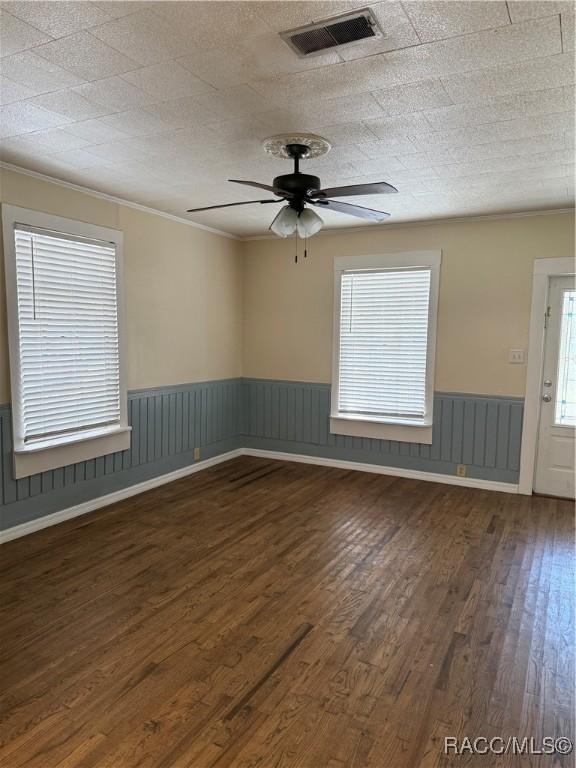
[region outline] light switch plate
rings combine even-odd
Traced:
[[[508,362],[512,364],[525,364],[525,349],[509,349]]]

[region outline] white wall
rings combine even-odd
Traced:
[[[318,235],[308,241],[308,258],[294,264],[294,240],[269,239],[244,242],[244,376],[329,383],[331,376],[333,284],[332,265],[335,256],[417,250],[442,249],[435,384],[436,391],[523,396],[525,389],[526,366],[508,364],[508,349],[527,348],[534,258],[570,256],[574,254],[574,215],[565,213],[451,223],[447,222],[397,227],[386,225],[363,230]]]
[[[144,212],[20,173],[2,170],[0,174],[0,201],[124,231],[124,259],[128,368],[128,387],[132,389],[240,376],[242,361],[242,259],[237,241],[153,214]],[[3,257],[0,252],[0,405],[10,400]]]

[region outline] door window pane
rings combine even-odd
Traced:
[[[564,425],[576,426],[576,291],[572,290],[563,291],[558,370],[558,379],[556,399],[555,424]]]

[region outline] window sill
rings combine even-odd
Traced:
[[[130,448],[131,427],[125,426],[93,430],[73,437],[69,436],[40,441],[33,444],[15,448],[14,455],[14,473],[16,479],[103,456]]]
[[[432,444],[432,424],[403,420],[393,421],[361,418],[351,415],[332,415],[330,419],[330,432],[335,434],[376,439],[381,439],[412,443],[427,444]]]
[[[105,436],[118,434],[131,431],[131,427],[124,427],[115,426],[83,431],[82,433],[69,434],[60,436],[31,442],[15,448],[14,452],[20,454],[42,451],[60,446],[77,444]]]

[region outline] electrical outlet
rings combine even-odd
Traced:
[[[196,461],[200,459],[200,449],[201,448],[198,447],[194,448],[193,455],[194,460]]]
[[[465,477],[466,475],[466,465],[460,464],[456,466],[456,475],[460,477]]]

